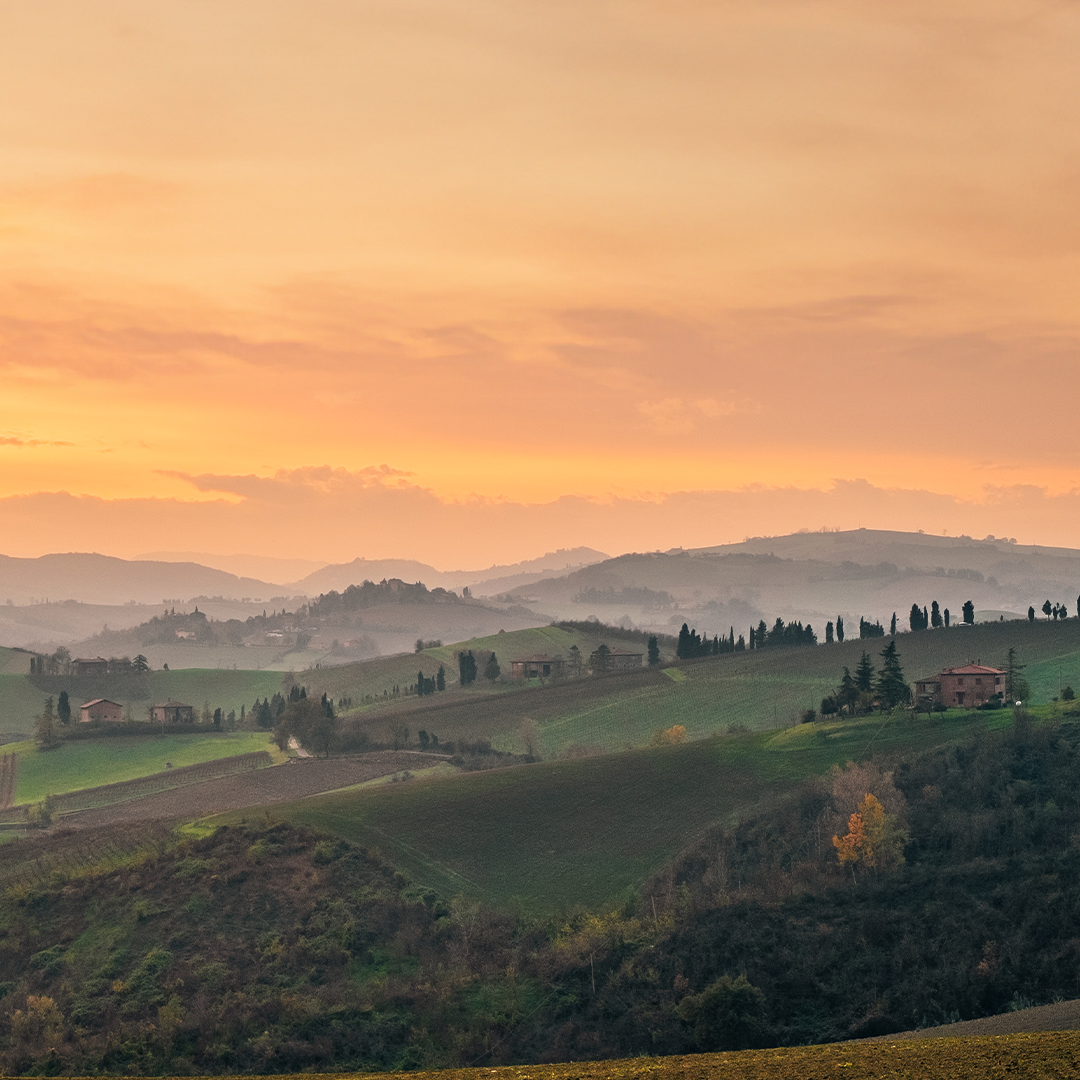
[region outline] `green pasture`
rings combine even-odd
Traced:
[[[168,761],[175,767],[192,765],[225,757],[263,750],[279,755],[265,732],[236,732],[229,733],[185,734],[121,737],[64,742],[52,750],[40,751],[31,743],[16,744],[5,749],[18,753],[15,800],[17,804],[38,802],[47,796],[134,779],[164,770]]]
[[[0,674],[26,674],[29,670],[29,663],[31,654],[22,650],[0,647]]]
[[[515,684],[515,693],[494,693],[484,682],[464,690],[456,687],[422,700],[408,698],[361,714],[358,723],[376,741],[387,741],[395,728],[406,727],[413,737],[419,728],[437,734],[442,741],[489,739],[497,749],[523,753],[532,741],[546,759],[588,748],[610,752],[647,745],[654,731],[680,724],[690,739],[706,738],[736,725],[756,731],[796,725],[806,709],[819,709],[821,700],[838,685],[844,666],[854,670],[864,649],[877,666],[888,639],[879,638],[825,646],[749,651],[685,662],[677,666],[616,675],[565,680],[544,686]],[[1007,648],[1013,644],[1033,689],[1033,702],[1048,702],[1066,684],[1080,690],[1080,619],[1061,623],[1000,623],[899,635],[896,643],[909,682],[943,668],[978,660],[988,664],[1003,664]]]
[[[283,687],[281,672],[223,669],[187,669],[150,672],[142,685],[131,679],[119,681],[111,689],[107,680],[86,684],[72,677],[50,676],[36,683],[25,675],[0,673],[0,733],[33,732],[35,718],[44,710],[46,698],[51,695],[55,702],[61,690],[68,690],[73,713],[77,719],[79,705],[90,697],[105,696],[122,704],[135,720],[146,720],[148,706],[154,702],[177,700],[193,705],[200,714],[204,704],[239,714],[242,704],[249,711],[256,698],[271,697]]]
[[[34,718],[43,711],[47,695],[34,686],[25,675],[3,672],[0,676],[0,734],[31,734],[34,729]]]
[[[1012,712],[955,712],[931,719],[906,712],[732,736],[717,736],[694,743],[583,759],[557,761],[445,779],[338,792],[275,808],[274,814],[376,848],[419,883],[449,896],[461,894],[504,905],[519,905],[539,914],[557,913],[566,905],[600,906],[646,880],[711,824],[730,820],[781,795],[792,782],[827,773],[830,766],[879,754],[889,757],[960,740],[1012,722]],[[238,820],[233,813],[214,820]]]
[[[226,714],[233,709],[238,715],[242,704],[249,711],[255,699],[271,697],[282,689],[282,676],[280,672],[260,670],[198,669],[165,670],[150,673],[151,701],[177,700],[194,705],[199,710],[207,702],[212,710],[220,706]],[[136,719],[146,718],[137,714]]]
[[[571,646],[577,645],[585,662],[602,640],[613,647],[627,647],[631,644],[645,653],[645,645],[621,637],[616,633],[594,634],[548,626],[506,632],[427,649],[421,652],[374,659],[295,673],[296,680],[320,694],[324,692],[336,699],[350,696],[358,705],[365,694],[379,697],[395,685],[406,687],[415,683],[418,671],[423,670],[426,677],[433,677],[441,664],[445,668],[449,687],[457,688],[458,670],[457,653],[472,649],[480,670],[476,688],[490,692],[504,692],[522,689],[522,683],[509,680],[511,660],[538,654],[560,655],[569,658]],[[492,652],[496,653],[504,678],[494,685],[483,679],[484,666]]]

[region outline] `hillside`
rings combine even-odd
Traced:
[[[712,823],[732,820],[808,778],[824,774],[832,765],[863,758],[871,745],[876,753],[902,755],[918,748],[950,744],[1004,723],[1009,713],[950,716],[949,721],[884,722],[880,716],[826,725],[805,725],[782,732],[717,736],[695,743],[472,774],[436,782],[414,782],[386,791],[333,793],[276,808],[281,818],[379,848],[415,881],[444,895],[459,893],[492,904],[516,906],[534,913],[553,915],[583,904],[594,908],[613,902],[628,889],[637,889]]]
[[[268,600],[282,590],[278,586],[195,564],[129,560],[89,553],[48,554],[37,558],[16,558],[0,554],[0,597],[14,604],[24,605],[36,602],[73,600],[95,604],[122,605],[131,602],[155,605],[169,602],[168,598],[187,598],[204,595]]]
[[[534,750],[547,758],[583,747],[613,751],[646,744],[657,728],[683,724],[689,738],[702,738],[735,724],[759,731],[792,723],[834,689],[845,665],[853,670],[865,648],[876,664],[883,639],[845,641],[827,646],[754,650],[680,663],[665,671],[654,669],[604,677],[568,679],[543,686],[521,684],[508,678],[510,659],[542,652],[567,654],[574,643],[586,658],[603,639],[612,647],[643,647],[606,629],[599,634],[537,626],[391,657],[305,670],[297,664],[295,678],[313,692],[351,701],[345,725],[379,744],[391,744],[395,728],[432,731],[445,739],[488,740],[498,749],[526,754],[526,735],[536,729]],[[980,659],[989,664],[1001,663],[1010,644],[1016,647],[1036,702],[1049,702],[1067,684],[1080,690],[1080,619],[1061,621],[1017,621],[902,634],[896,640],[908,682],[948,666]],[[148,681],[117,683],[57,676],[34,677],[0,674],[7,691],[0,698],[0,732],[29,732],[46,696],[67,689],[72,697],[112,696],[141,717],[150,701],[174,699],[237,711],[281,690],[288,657],[273,670],[189,669],[151,672]],[[479,656],[495,651],[505,672],[495,686],[482,679],[464,691],[456,686],[456,652],[464,647]],[[395,685],[404,689],[415,682],[418,669],[433,678],[441,663],[448,674],[449,690],[420,700],[412,695],[386,701]],[[25,653],[8,653],[26,664]]]
[[[584,546],[547,553],[543,556],[514,564],[494,565],[486,569],[442,571],[415,560],[375,559],[358,558],[348,563],[324,566],[296,582],[293,588],[310,596],[333,590],[340,592],[365,580],[377,582],[388,578],[399,578],[408,582],[421,581],[430,588],[439,587],[460,591],[464,587],[469,587],[475,595],[488,595],[573,570],[609,558],[603,553]]]
[[[555,617],[580,617],[589,612],[609,622],[629,617],[636,625],[668,629],[688,620],[716,634],[733,625],[739,632],[762,617],[770,622],[776,615],[811,623],[821,635],[826,622],[841,615],[850,627],[862,616],[887,623],[895,610],[904,626],[912,603],[928,606],[935,598],[957,618],[964,601],[971,599],[979,610],[1025,614],[1029,605],[1039,608],[1045,599],[1066,604],[1074,618],[1080,585],[1080,551],[1013,544],[1007,540],[940,537],[914,533],[859,530],[751,539],[739,544],[692,550],[623,555],[516,591],[517,598]]]
[[[709,737],[734,725],[764,731],[794,724],[836,687],[845,665],[853,671],[866,650],[877,665],[884,638],[820,646],[745,651],[617,675],[557,681],[546,686],[507,684],[454,689],[421,700],[411,697],[364,710],[346,722],[346,729],[364,732],[375,742],[388,743],[395,728],[433,732],[443,739],[491,741],[496,748],[522,754],[532,750],[546,758],[585,750],[610,752],[647,744],[655,730],[681,724],[690,739]],[[1036,702],[1049,702],[1065,684],[1080,688],[1080,621],[991,623],[972,627],[898,635],[897,645],[908,681],[978,658],[990,664],[1002,662],[1008,648],[1014,645]],[[427,664],[410,664],[432,676],[439,660],[452,672],[452,649],[434,650]],[[313,681],[340,697],[349,683],[329,670]],[[493,648],[504,664],[507,653],[497,638],[468,643],[478,654]],[[598,638],[584,639],[579,646],[585,656],[598,646]],[[550,628],[526,632],[529,636],[562,632]]]
[[[338,838],[280,821],[278,811],[210,831],[205,824],[178,841],[153,828],[145,838],[122,828],[17,841],[0,848],[0,878],[17,883],[0,894],[0,964],[9,977],[0,1006],[0,1066],[7,1073],[363,1071],[648,1057],[653,1076],[663,1055],[828,1042],[990,1014],[1065,997],[1075,985],[1080,856],[1066,838],[1080,825],[1080,730],[1075,719],[1043,724],[998,712],[994,732],[954,731],[937,747],[912,754],[893,733],[889,776],[873,765],[849,782],[819,772],[846,749],[803,731],[783,733],[771,749],[742,736],[741,766],[725,772],[719,742],[609,758],[628,773],[586,802],[565,806],[599,761],[535,767],[442,784],[385,786],[375,795],[323,796],[285,814],[314,816]],[[527,903],[558,863],[568,824],[595,823],[593,842],[639,874],[660,813],[671,822],[694,811],[693,794],[715,800],[676,860],[665,860],[643,888],[622,886],[615,903],[541,918]],[[881,795],[908,830],[904,863],[855,876],[839,867],[828,836],[864,785]],[[959,1067],[938,1042],[861,1048],[723,1059],[725,1065],[801,1063],[799,1076],[839,1062],[924,1063],[919,1047]],[[470,861],[433,890],[394,871],[424,828],[433,834],[427,852],[448,847]],[[727,819],[716,817],[732,779],[742,773],[744,800]],[[400,824],[411,813],[415,827],[388,844],[388,819],[370,811],[379,801]],[[516,803],[529,805],[538,822],[531,833],[505,817]],[[991,1062],[995,1043],[966,1042],[968,1064]],[[487,787],[470,812],[459,794],[477,780]],[[929,727],[907,731],[908,746],[934,738]],[[502,912],[486,907],[486,891],[505,898]],[[532,878],[518,878],[527,860],[535,865]],[[764,750],[780,767],[762,770]]]

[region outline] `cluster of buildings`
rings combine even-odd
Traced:
[[[122,722],[122,705],[108,699],[97,698],[80,705],[80,722]],[[152,718],[155,723],[194,723],[194,709],[192,705],[174,701],[152,705]]]
[[[567,674],[567,662],[563,657],[538,654],[526,658],[511,660],[511,677],[521,679],[544,678],[558,678]],[[644,653],[629,650],[615,649],[607,653],[607,671],[616,672],[637,669],[643,666]]]

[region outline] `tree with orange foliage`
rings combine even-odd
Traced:
[[[685,726],[677,724],[666,730],[657,729],[653,734],[650,741],[650,746],[678,745],[684,743],[686,739],[686,730]]]
[[[856,863],[874,870],[888,869],[903,862],[903,849],[909,837],[896,816],[886,814],[880,802],[873,794],[866,793],[858,811],[850,815],[848,833],[842,837],[834,834],[833,841],[841,866],[850,866],[854,877],[854,867]]]

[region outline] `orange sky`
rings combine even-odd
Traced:
[[[622,0],[467,0],[40,2],[6,7],[0,43],[0,552],[23,555],[88,547],[123,555],[173,548],[331,558],[410,555],[441,565],[523,558],[579,542],[616,550],[723,542],[756,533],[856,524],[1015,535],[1022,541],[1075,543],[1080,355],[1080,5],[1074,2]],[[711,492],[695,512],[673,495]]]

